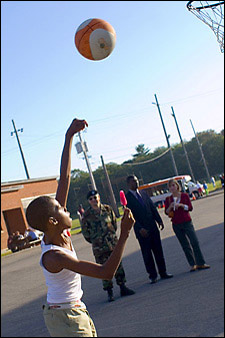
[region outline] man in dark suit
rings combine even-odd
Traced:
[[[160,233],[157,224],[158,223],[160,229],[163,230],[164,228],[163,222],[158,212],[151,199],[146,192],[142,191],[138,192],[139,182],[135,175],[131,175],[127,177],[127,183],[129,190],[126,195],[127,203],[127,207],[131,209],[135,219],[134,229],[136,237],[139,242],[145,266],[149,276],[151,284],[156,283],[157,279],[157,273],[156,266],[157,264],[159,276],[163,279],[167,279],[173,277],[173,275],[166,273],[166,266],[160,237]]]

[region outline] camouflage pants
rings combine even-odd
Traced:
[[[123,270],[122,262],[120,262],[120,263],[117,270],[115,274],[116,283],[119,285],[121,285],[125,283],[126,282],[125,273],[124,268]],[[95,256],[96,263],[100,264],[104,264],[110,256],[111,252],[104,252],[106,253],[102,253],[102,255]],[[107,290],[113,288],[113,281],[111,280],[102,280],[103,286],[103,290]]]

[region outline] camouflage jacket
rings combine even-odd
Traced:
[[[116,235],[117,225],[116,217],[112,209],[109,205],[105,205],[101,204],[100,209],[100,214],[90,207],[86,210],[83,216],[82,221],[82,233],[85,239],[90,243],[92,243],[92,249],[95,256],[100,256],[105,252],[109,252],[113,250],[118,240]]]

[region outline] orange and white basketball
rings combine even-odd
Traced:
[[[90,60],[100,60],[104,59],[109,56],[112,52],[115,46],[116,40],[116,34],[114,28],[107,22],[101,19],[89,19],[83,22],[77,29],[75,36],[75,44],[77,49],[82,56]]]

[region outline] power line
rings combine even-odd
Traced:
[[[143,162],[135,163],[137,162],[133,163],[124,163],[124,165],[129,165],[131,166],[136,165],[140,165],[152,162],[160,158],[170,151],[170,149],[168,149],[160,155],[152,159],[147,160]]]
[[[217,89],[215,90],[214,90],[204,93],[196,95],[191,96],[184,98],[183,98],[176,100],[163,103],[161,103],[161,107],[162,105],[166,105],[168,104],[180,102],[189,100],[196,97],[207,96],[215,92],[220,90],[221,89]]]
[[[150,108],[146,106],[141,109],[136,110],[129,110],[129,112],[121,114],[111,115],[108,117],[90,121],[89,123],[98,123],[96,124],[103,122],[119,117],[121,118],[125,118],[129,117],[130,119],[130,115],[134,113],[140,115],[145,110],[147,111],[142,114],[145,114],[149,109]],[[52,137],[58,136],[64,133],[64,129],[59,131],[43,136],[39,139],[24,144],[23,147],[26,148],[32,145],[34,145],[42,143],[45,139],[50,138],[54,138]],[[219,90],[220,89],[215,90],[197,95],[189,96],[189,97],[164,103],[161,103],[160,106],[161,106],[182,101],[192,99],[193,97],[197,97],[206,95],[210,94]],[[9,149],[11,150],[3,151],[2,154],[4,155],[8,153],[13,152],[16,150],[14,149]],[[33,137],[33,136],[34,135],[30,136]]]

